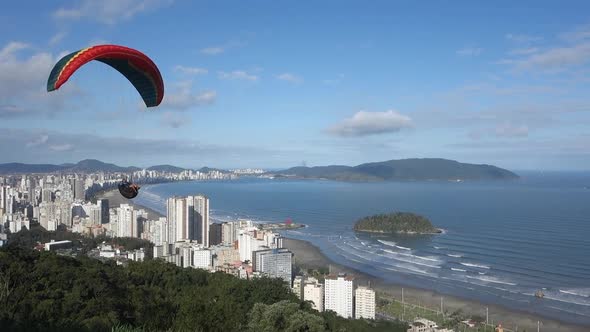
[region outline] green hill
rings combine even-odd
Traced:
[[[484,164],[479,165],[463,163],[451,160],[435,158],[392,160],[381,162],[366,163],[352,167],[339,165],[311,167],[296,167],[274,173],[285,176],[308,178],[319,178],[348,181],[375,181],[398,180],[505,180],[519,178],[517,174],[495,166]]]

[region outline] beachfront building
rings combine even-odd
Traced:
[[[453,332],[453,330],[444,328],[441,328],[437,326],[436,322],[432,321],[422,318],[417,318],[410,324],[410,328],[406,331],[409,332]]]
[[[292,270],[292,257],[293,255],[291,251],[282,247],[281,249],[270,249],[254,251],[252,254],[253,259],[252,262],[253,271],[260,272],[272,278],[282,278],[291,288]]]
[[[242,230],[238,238],[238,244],[240,259],[243,262],[249,261],[250,263],[253,259],[253,252],[266,248],[266,243],[261,239],[256,238],[255,231],[246,230]]]
[[[194,240],[205,247],[209,247],[209,229],[210,225],[209,212],[209,198],[203,195],[197,195],[185,197],[172,197],[167,200],[167,217],[169,230],[168,233],[169,238],[167,242],[172,243],[179,241]]]
[[[375,308],[376,304],[375,299],[375,294],[374,290],[364,286],[358,286],[355,292],[355,318],[360,319],[360,318],[371,319],[375,319]]]
[[[324,311],[324,285],[320,283],[316,278],[310,277],[303,282],[303,301],[312,301],[312,308],[321,312]]]
[[[325,311],[332,310],[338,315],[345,318],[353,318],[353,303],[354,281],[354,277],[343,274],[339,274],[338,276],[334,275],[330,275],[325,278]]]

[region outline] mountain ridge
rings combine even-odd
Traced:
[[[411,158],[365,163],[355,166],[334,165],[309,167],[301,166],[291,168],[281,171],[271,173],[276,175],[306,178],[316,178],[349,181],[376,181],[399,180],[476,180],[499,179],[516,179],[520,177],[511,171],[487,164],[470,164],[442,158]]]
[[[106,163],[95,159],[85,159],[75,163],[64,163],[59,165],[51,164],[44,164],[8,163],[0,164],[0,174],[16,174],[37,173],[41,174],[46,173],[65,173],[69,172],[74,173],[116,172],[124,173],[128,173],[145,169],[134,166],[129,166],[125,167],[110,163]],[[151,170],[174,173],[179,173],[190,168],[183,168],[171,165],[156,165],[145,168],[147,170]],[[220,169],[205,167],[192,170],[206,172],[213,170],[217,170],[221,172],[227,173],[228,171]]]

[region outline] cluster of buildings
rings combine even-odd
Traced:
[[[225,172],[216,169],[198,170],[193,170],[189,169],[178,172],[159,171],[145,169],[133,172],[132,176],[134,180],[164,179],[174,181],[204,180],[231,180],[237,178],[237,174]]]
[[[374,290],[368,287],[355,285],[355,277],[344,274],[335,275],[331,274],[326,276],[323,284],[319,282],[317,278],[312,277],[298,276],[295,277],[292,289],[295,294],[302,300],[311,302],[313,308],[319,311],[331,310],[340,316],[347,318],[356,318],[375,319],[375,311],[376,303]]]
[[[160,258],[182,267],[200,268],[212,271],[221,271],[245,278],[264,276],[282,279],[291,286],[292,264],[292,253],[283,247],[282,237],[277,233],[260,229],[249,220],[241,220],[218,223],[211,223],[209,211],[209,199],[204,194],[184,197],[172,197],[167,200],[167,217],[147,223],[142,237],[154,243],[154,258]]]
[[[233,173],[239,175],[257,175],[264,174],[266,171],[262,169],[252,168],[247,168],[243,169],[234,169],[230,171]]]
[[[47,230],[55,230],[61,225],[75,232],[97,235],[103,233],[114,236],[130,236],[139,237],[142,232],[141,225],[135,225],[135,219],[142,218],[147,219],[145,211],[138,211],[136,215],[129,215],[133,210],[129,207],[120,207],[114,212],[110,209],[108,200],[100,200],[95,203],[91,203],[86,200],[86,194],[107,188],[114,188],[125,177],[131,175],[136,182],[148,183],[163,181],[230,179],[235,179],[237,175],[216,170],[209,170],[205,172],[188,170],[177,173],[149,170],[144,169],[130,174],[97,172],[89,174],[53,174],[35,175],[29,174],[0,177],[0,235],[0,246],[5,240],[5,235],[8,231],[14,233],[19,231],[24,227],[29,229],[32,222],[37,222]]]
[[[151,218],[147,211],[125,203],[116,207],[110,206],[108,199],[100,199],[93,203],[86,200],[87,191],[105,188],[120,181],[121,175],[97,173],[86,175],[24,175],[20,177],[0,177],[0,246],[6,239],[6,232],[18,233],[23,227],[30,228],[31,222],[37,222],[44,228],[52,232],[62,227],[73,232],[97,236],[141,238],[153,243],[153,257],[164,260],[184,268],[195,268],[228,273],[244,279],[263,277],[280,278],[303,300],[311,301],[318,311],[331,310],[346,318],[375,318],[375,292],[369,288],[355,285],[353,277],[344,275],[326,277],[323,284],[316,279],[297,276],[293,282],[292,262],[293,252],[283,247],[283,237],[271,229],[265,229],[249,220],[238,220],[212,224],[210,217],[210,202],[208,197],[200,194],[183,197],[170,197],[166,203],[166,216]],[[88,254],[98,259],[113,259],[122,264],[128,260],[143,261],[147,253],[142,250],[126,251],[118,247],[104,243]],[[133,173],[134,180],[170,176],[175,180],[191,179],[222,178],[229,175],[214,170],[209,173],[194,172],[189,170],[172,175],[149,170],[142,170]],[[70,241],[44,243],[45,250],[59,250],[72,246]],[[262,170],[234,170],[234,174],[260,174]]]

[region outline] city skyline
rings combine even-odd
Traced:
[[[577,0],[573,6],[529,1],[504,6],[464,2],[451,4],[397,4],[381,1],[370,3],[276,4],[268,2],[227,6],[211,2],[151,1],[107,1],[103,7],[88,1],[24,2],[5,4],[0,19],[0,85],[0,120],[0,162],[60,163],[92,158],[123,165],[173,164],[182,167],[252,167],[285,168],[298,165],[359,164],[364,162],[406,158],[439,157],[470,163],[486,163],[513,170],[590,170],[588,78],[590,58],[590,19],[586,14],[589,4]],[[165,98],[160,108],[146,110],[137,92],[119,73],[96,62],[77,72],[65,87],[49,95],[44,90],[50,69],[62,55],[97,43],[124,44],[144,52],[158,63],[165,81]],[[20,21],[36,22],[22,27]]]

